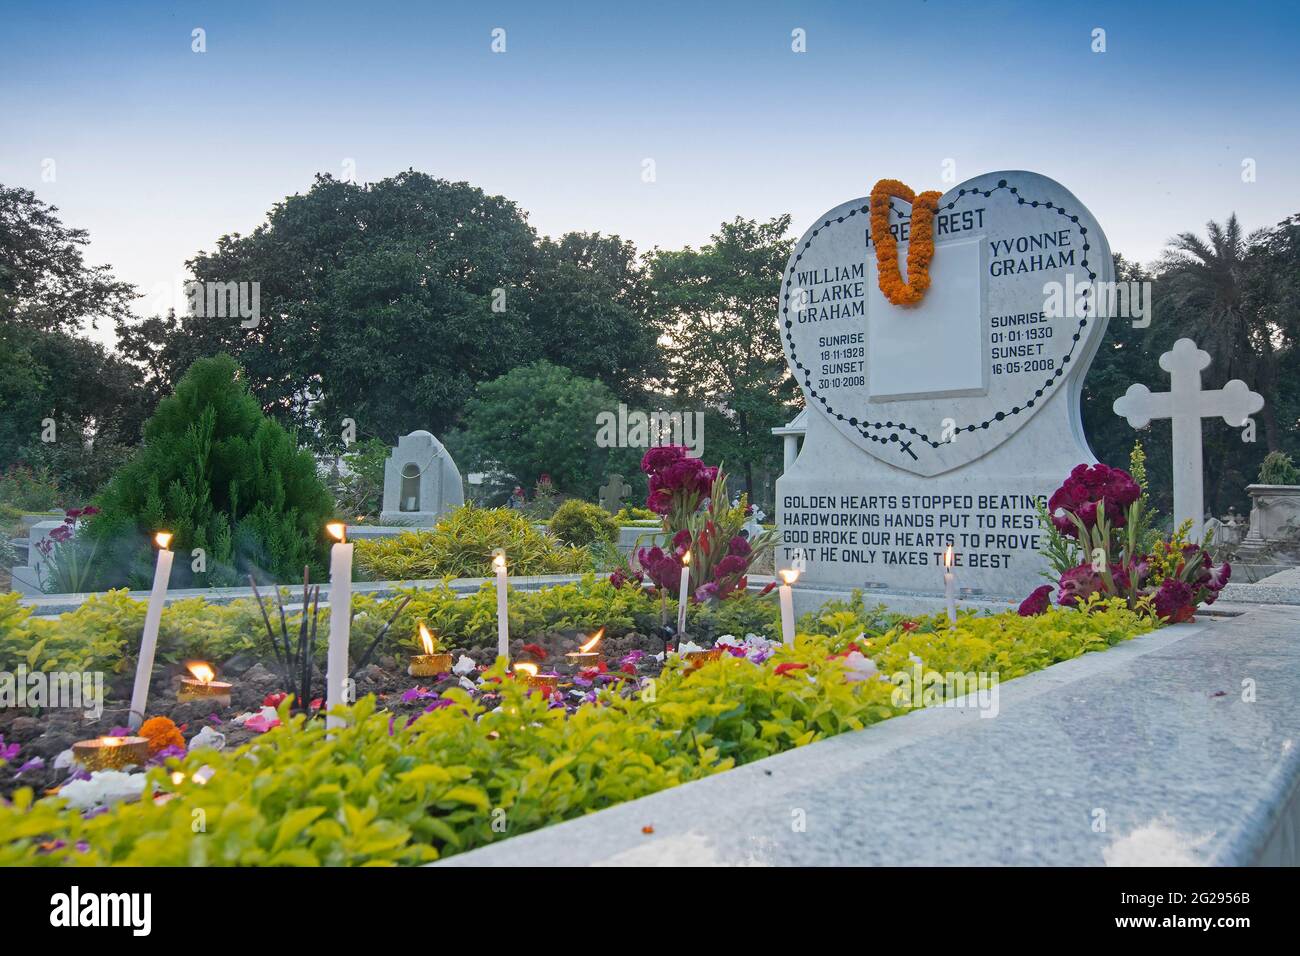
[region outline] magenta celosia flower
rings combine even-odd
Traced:
[[[751,546],[747,538],[738,535],[734,537],[729,541],[728,550],[730,554],[746,557],[751,553]]]
[[[654,474],[686,456],[687,450],[686,446],[670,445],[663,445],[649,448],[644,455],[641,464],[641,470],[648,475]]]
[[[619,567],[610,575],[609,580],[614,587],[619,588],[630,585],[639,588],[642,586],[644,579],[644,574],[640,571]]]
[[[1096,525],[1098,504],[1104,503],[1105,514],[1111,527],[1123,527],[1127,521],[1125,509],[1140,497],[1141,489],[1127,472],[1101,464],[1090,467],[1082,464],[1075,467],[1062,485],[1049,499],[1048,508],[1054,527],[1065,536],[1078,537],[1078,530],[1070,516],[1074,514],[1088,529]]]
[[[1038,615],[1046,612],[1050,605],[1050,595],[1053,589],[1051,585],[1043,585],[1038,587],[1020,603],[1018,610],[1019,615],[1024,617]]]
[[[1190,619],[1195,611],[1195,605],[1192,588],[1186,583],[1173,578],[1166,578],[1157,590],[1154,599],[1154,603],[1157,614],[1163,619],[1176,623]]]
[[[1084,563],[1068,570],[1061,575],[1059,583],[1057,603],[1064,607],[1074,606],[1076,602],[1082,603],[1092,594],[1101,589],[1103,583],[1100,575],[1088,564]]]

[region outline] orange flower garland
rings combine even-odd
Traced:
[[[870,195],[870,216],[871,234],[876,250],[879,289],[894,305],[915,305],[921,301],[930,284],[929,266],[934,254],[933,219],[942,193],[929,190],[918,195],[900,180],[882,179],[875,184]],[[908,282],[904,282],[899,269],[897,241],[889,228],[890,198],[899,198],[911,204],[911,229],[907,266]]]

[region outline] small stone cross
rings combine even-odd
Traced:
[[[599,488],[599,498],[601,507],[611,513],[616,514],[622,507],[623,499],[632,491],[631,486],[624,482],[621,475],[609,475],[607,483]]]
[[[1155,418],[1172,419],[1173,496],[1175,529],[1189,518],[1192,522],[1191,540],[1200,542],[1203,530],[1203,464],[1201,418],[1221,417],[1231,427],[1243,427],[1249,416],[1263,408],[1264,398],[1238,379],[1230,380],[1219,390],[1201,390],[1201,371],[1211,363],[1211,356],[1187,338],[1181,338],[1159,360],[1160,367],[1170,374],[1171,388],[1168,393],[1152,393],[1146,385],[1134,384],[1113,405],[1114,412],[1126,418],[1133,428],[1144,428]]]

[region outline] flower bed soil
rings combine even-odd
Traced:
[[[55,759],[77,741],[109,735],[126,726],[134,669],[114,676],[105,687],[106,702],[99,719],[89,720],[82,709],[0,709],[0,736],[7,745],[19,744],[19,754],[0,768],[0,797],[8,797],[17,787],[32,787],[39,795],[67,783],[76,768],[54,768]],[[181,730],[188,743],[206,726],[224,735],[227,751],[259,737],[261,733],[232,722],[237,715],[259,712],[268,696],[284,691],[284,682],[274,659],[244,653],[217,664],[218,679],[233,682],[230,707],[217,707],[210,701],[177,701],[177,693],[188,672],[182,664],[155,667],[147,715],[169,717]],[[576,707],[594,687],[625,682],[632,689],[637,682],[624,678],[657,676],[661,668],[662,638],[631,633],[601,641],[608,673],[584,675],[564,658],[591,635],[573,631],[557,631],[524,641],[511,641],[511,661],[536,661],[541,672],[560,674],[559,692],[553,699],[557,706]],[[401,718],[413,719],[435,704],[443,690],[462,685],[456,673],[417,679],[406,674],[407,661],[384,655],[355,675],[357,697],[375,694],[379,708]],[[483,669],[495,660],[495,646],[452,649],[453,662],[464,655]],[[313,674],[313,697],[324,696],[324,674],[318,669]],[[542,647],[545,658],[524,647]],[[490,695],[490,684],[478,691],[485,698]],[[630,654],[640,659],[620,664]],[[44,766],[30,765],[38,757]]]

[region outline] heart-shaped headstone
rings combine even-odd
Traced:
[[[1104,311],[1090,292],[1114,278],[1109,245],[1094,218],[1068,190],[1047,177],[1020,170],[979,175],[948,192],[940,199],[933,223],[934,245],[930,288],[918,306],[895,306],[879,290],[867,198],[844,202],[821,217],[797,243],[782,280],[779,323],[787,359],[810,407],[856,445],[889,465],[923,476],[939,475],[977,460],[1010,438],[1057,393],[1067,389],[1076,428],[1078,398],[1085,372],[1105,331]],[[905,201],[893,200],[889,225],[898,242],[898,258],[905,280],[911,209]]]

